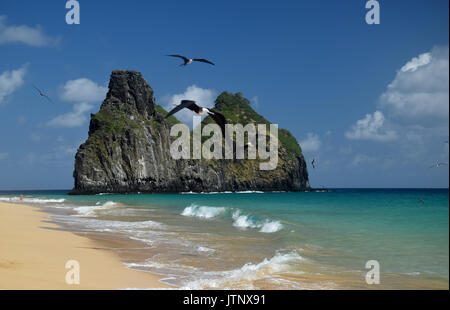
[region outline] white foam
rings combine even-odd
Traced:
[[[244,284],[245,282],[246,289],[253,289],[253,282],[261,279],[272,278],[273,275],[297,269],[294,266],[304,259],[294,251],[289,253],[276,253],[275,256],[269,259],[265,258],[262,262],[254,264],[255,263],[248,263],[238,269],[221,272],[206,272],[204,278],[192,281],[184,285],[182,288],[186,290],[211,288],[214,289],[235,289],[239,283]]]
[[[90,230],[97,231],[123,231],[132,233],[139,237],[139,230],[154,229],[163,230],[167,229],[165,225],[161,223],[149,220],[145,221],[137,221],[133,222],[129,221],[122,221],[100,220],[91,218],[87,218],[70,216],[50,216],[50,218],[57,220],[55,221],[65,222],[73,224],[77,224]]]
[[[207,219],[213,218],[225,212],[226,209],[222,207],[215,207],[203,206],[191,205],[187,207],[186,207],[181,214],[181,215],[191,217],[196,217],[200,218]]]
[[[50,203],[61,203],[65,201],[65,199],[49,199],[39,198],[23,197],[22,201],[21,199],[20,201],[20,197],[0,197],[0,201],[13,202],[35,203],[43,204]]]
[[[278,231],[282,229],[283,227],[283,225],[278,221],[268,221],[264,223],[263,223],[261,227],[260,232],[267,233],[273,233]]]
[[[251,228],[258,228],[258,224],[255,223],[252,219],[250,215],[246,215],[242,214],[240,210],[236,210],[238,211],[233,212],[232,217],[234,221],[233,224],[233,226],[244,229]]]
[[[213,249],[201,246],[200,245],[197,249],[198,252],[203,252],[212,253],[216,251]]]
[[[80,216],[96,216],[96,212],[102,210],[106,210],[114,207],[118,205],[115,202],[109,201],[101,205],[98,203],[94,206],[85,206],[75,207],[73,210],[77,212]]]
[[[150,228],[155,229],[164,229],[165,226],[163,224],[153,221],[148,220],[148,221],[129,222],[119,221],[101,221],[104,226],[104,227],[118,229],[118,230],[122,230],[127,229],[125,230],[134,229],[145,229]]]
[[[271,233],[276,232],[282,229],[283,225],[278,221],[274,221],[266,220],[263,222],[259,221],[252,216],[248,215],[242,214],[240,210],[236,210],[238,211],[233,212],[232,216],[233,220],[233,226],[237,227],[241,229],[256,228],[260,228],[259,232],[267,233]]]
[[[238,191],[234,193],[243,194],[256,194],[254,193],[260,194],[265,192],[259,191]]]
[[[234,192],[230,191],[212,192],[196,192],[191,191],[187,192],[181,192],[181,194],[236,194],[256,194],[254,193],[261,194],[265,192],[261,191],[238,191]]]

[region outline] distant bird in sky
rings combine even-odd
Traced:
[[[167,118],[181,110],[185,108],[189,109],[190,110],[199,115],[202,115],[207,114],[220,126],[223,136],[225,136],[225,127],[226,121],[225,117],[221,114],[215,111],[202,107],[198,106],[195,101],[191,100],[182,100],[180,104],[173,109],[167,114],[165,118]]]
[[[52,103],[54,103],[51,99],[38,88],[33,84],[32,83],[33,88],[34,88],[38,91],[40,96],[43,97],[44,97],[49,101]]]
[[[312,167],[315,169],[315,158],[313,158],[313,160],[311,162]]]
[[[198,62],[209,63],[207,64],[215,65],[214,63],[206,59],[200,58],[191,59],[181,55],[173,54],[171,55],[167,55],[167,56],[180,58],[183,59],[184,63],[179,66],[185,66],[190,64],[195,61]]]
[[[443,162],[439,162],[431,166],[429,167],[431,168],[439,168],[439,167],[448,165],[448,163]]]

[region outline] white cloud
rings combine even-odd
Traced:
[[[74,105],[73,111],[62,115],[60,115],[51,120],[47,123],[49,126],[56,127],[61,127],[70,128],[77,127],[83,125],[87,121],[87,117],[85,113],[89,111],[93,108],[93,105],[83,102],[82,103],[78,103]]]
[[[38,25],[34,28],[26,25],[13,25],[7,26],[6,24],[7,16],[1,14],[0,19],[0,45],[10,43],[21,43],[36,47],[55,46],[59,44],[60,38],[53,38],[47,35],[43,32],[42,27]]]
[[[105,98],[108,88],[100,86],[91,80],[86,78],[79,78],[79,79],[67,81],[63,87],[63,91],[60,98],[65,101],[74,103],[72,111],[58,116],[54,118],[47,123],[48,126],[57,127],[70,128],[82,126],[88,119],[87,113],[95,107],[92,103],[101,101]]]
[[[24,84],[24,77],[27,71],[27,65],[23,65],[22,67],[16,70],[10,71],[4,71],[0,76],[0,104],[2,103],[6,96],[10,95]]]
[[[162,100],[168,103],[163,106],[168,111],[172,110],[175,106],[180,104],[181,100],[194,100],[198,105],[206,108],[210,108],[214,107],[214,102],[216,95],[215,91],[209,89],[205,89],[198,87],[195,85],[190,85],[184,93],[171,95],[167,96]],[[177,119],[186,124],[192,126],[193,117],[194,113],[186,109],[183,109],[174,115]]]
[[[380,95],[376,111],[360,120],[345,134],[348,139],[357,140],[388,141],[395,140],[395,144],[393,143],[381,150],[377,150],[378,158],[360,154],[353,157],[351,165],[356,166],[364,164],[377,164],[382,168],[390,167],[395,162],[397,166],[426,167],[437,160],[448,160],[448,156],[442,148],[443,142],[448,140],[449,120],[449,47],[434,47],[430,52],[422,54],[405,63],[397,72],[393,81],[387,86],[385,91]]]
[[[416,58],[414,58],[402,67],[397,73],[396,77],[388,86],[386,91],[380,96],[379,107],[387,112],[388,116],[399,123],[406,124],[420,124],[424,126],[433,127],[440,124],[448,123],[449,115],[449,48],[448,47],[436,47],[431,52],[423,54]]]
[[[300,144],[301,147],[303,152],[316,152],[320,149],[321,143],[320,137],[316,134],[310,133],[308,133],[306,139],[301,141]]]
[[[370,140],[383,142],[390,141],[396,139],[396,133],[392,130],[385,128],[385,118],[382,112],[377,111],[372,114],[368,114],[362,119],[357,121],[355,125],[353,125],[350,131],[346,132],[345,136],[349,139],[354,140]]]
[[[448,132],[449,108],[449,47],[434,47],[430,52],[414,57],[398,70],[395,78],[387,87],[386,91],[379,97],[378,110],[372,114],[367,114],[365,118],[357,121],[355,125],[346,134],[347,139],[359,140],[390,141],[400,136],[405,140],[412,140],[421,141],[437,130]]]
[[[89,79],[85,78],[79,78],[81,79],[71,80],[67,81],[63,88],[63,92],[61,96],[62,100],[70,102],[87,102],[85,103],[101,101],[105,98],[108,88],[100,86]]]
[[[428,64],[431,60],[431,53],[426,53],[422,54],[417,57],[415,57],[401,68],[401,71],[404,72],[410,71],[414,72],[415,71],[420,67]]]

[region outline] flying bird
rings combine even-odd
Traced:
[[[443,162],[437,163],[429,167],[432,168],[439,168],[439,167],[448,165],[448,163]]]
[[[179,66],[185,66],[194,62],[194,61],[199,62],[207,63],[212,65],[216,65],[214,63],[206,59],[201,58],[191,59],[181,55],[171,54],[173,55],[167,55],[167,56],[180,58],[183,59],[184,63]]]
[[[40,96],[43,97],[44,97],[49,101],[52,103],[54,103],[51,99],[38,88],[33,84],[32,83],[33,88],[34,88],[38,91]]]
[[[167,114],[165,118],[167,118],[181,110],[185,108],[186,108],[190,110],[199,115],[207,114],[220,126],[222,133],[223,136],[225,136],[225,127],[226,121],[225,117],[221,114],[215,111],[202,107],[198,106],[195,101],[191,100],[182,100],[180,104],[173,109]]]
[[[312,167],[315,169],[315,158],[313,158],[313,160],[311,162]]]

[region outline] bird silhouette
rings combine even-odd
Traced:
[[[201,58],[197,58],[191,59],[186,57],[182,55],[173,54],[171,55],[166,55],[170,57],[175,57],[180,58],[185,62],[179,66],[185,66],[190,64],[194,62],[201,62],[213,65],[215,65],[214,63],[206,59]]]
[[[37,87],[33,84],[32,83],[33,88],[35,88],[38,92],[40,96],[45,98],[52,103],[54,103],[51,99],[50,97],[49,97],[45,94]]]
[[[165,118],[167,118],[181,110],[185,108],[189,109],[190,110],[199,115],[202,115],[207,114],[220,126],[222,133],[223,136],[225,136],[225,128],[226,120],[224,116],[222,114],[212,110],[210,110],[206,108],[198,106],[195,101],[191,100],[182,100],[180,104],[173,109],[167,114]]]

